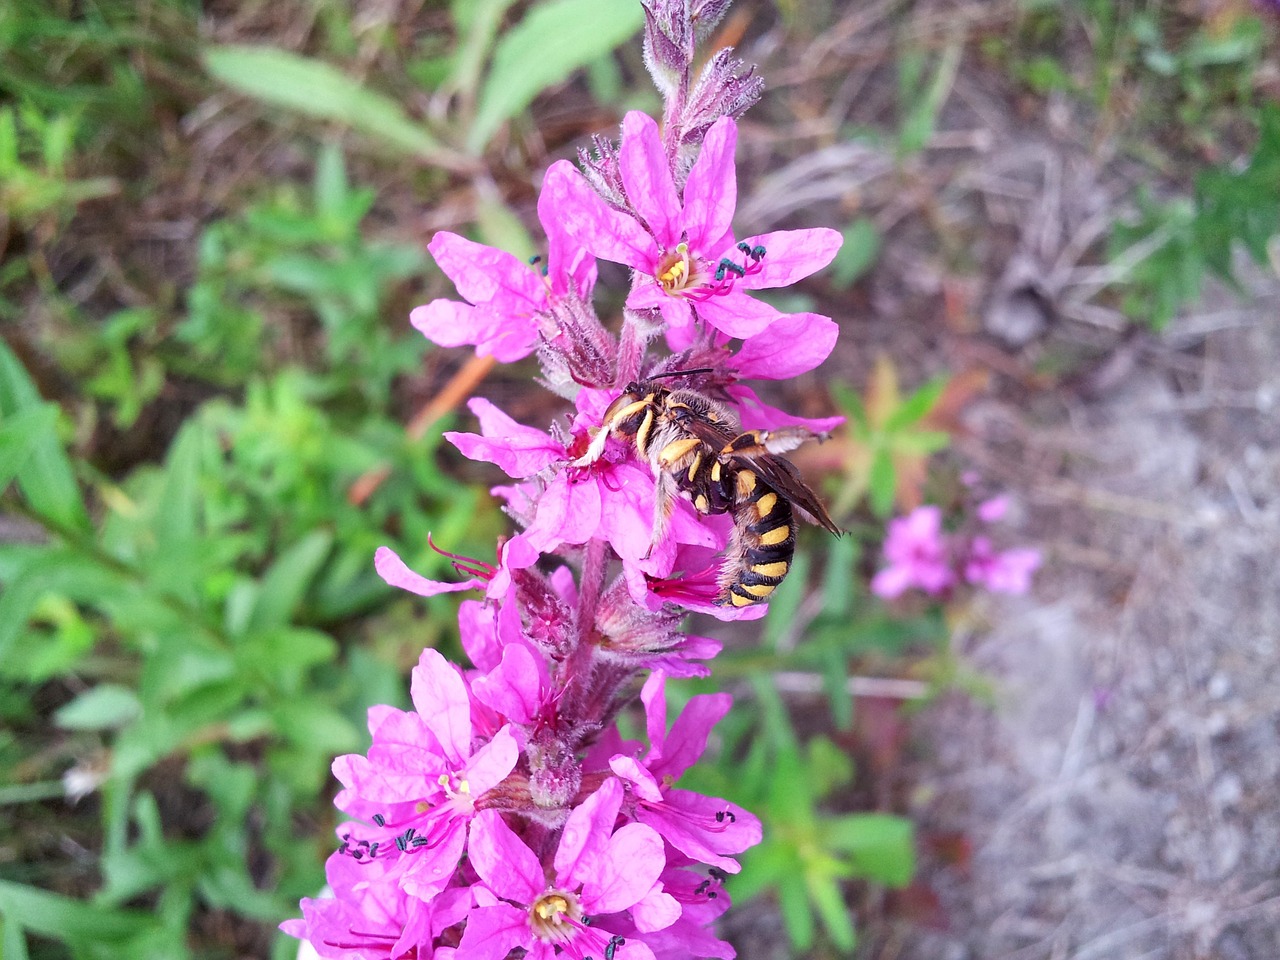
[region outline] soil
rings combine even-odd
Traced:
[[[885,148],[834,141],[761,178],[742,209],[768,223],[796,209],[794,183],[804,182],[810,210],[857,208],[884,229],[885,245],[862,298],[826,307],[843,322],[842,346],[819,374],[859,382],[876,349],[891,354],[908,384],[939,370],[983,372],[991,388],[963,412],[956,447],[960,459],[1015,496],[1010,541],[1038,544],[1047,557],[1029,597],[982,600],[953,637],[953,653],[991,686],[991,702],[952,692],[911,716],[907,751],[885,790],[917,824],[921,862],[917,882],[902,895],[863,898],[860,956],[880,960],[1268,960],[1280,956],[1280,812],[1273,797],[1280,767],[1280,384],[1280,284],[1274,274],[1240,262],[1244,291],[1213,289],[1157,336],[1124,321],[1099,283],[1100,239],[1130,201],[1143,170],[1126,159],[1104,117],[1077,101],[1051,96],[1034,112],[1006,77],[967,53],[948,91],[931,148],[903,166]],[[850,12],[827,36],[830,58],[814,71],[848,70],[841,90],[809,113],[844,123],[881,123],[884,109],[876,43],[888,44],[882,6]],[[942,17],[963,33],[992,29],[1008,6],[925,3],[894,25],[936,51],[946,37]],[[741,957],[785,957],[776,918],[758,914],[732,922]]]

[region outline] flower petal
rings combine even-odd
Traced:
[[[778,231],[748,238],[744,242],[754,246],[763,246],[767,252],[761,262],[761,270],[743,278],[738,282],[750,289],[761,289],[787,286],[822,269],[833,260],[844,239],[839,232],[828,227],[798,230]],[[734,255],[730,250],[727,255]]]
[[[571,289],[584,299],[589,299],[597,277],[595,258],[564,228],[563,215],[567,200],[573,196],[573,185],[566,182],[565,177],[580,177],[566,160],[552,165],[545,175],[537,206],[538,216],[547,237],[548,278],[553,295],[564,296]]]
[[[624,264],[652,275],[659,251],[654,240],[633,217],[612,208],[599,196],[569,162],[561,160],[552,165],[544,182],[543,194],[550,192],[548,202],[555,211],[564,237],[602,259]]]
[[[558,886],[573,886],[587,881],[598,867],[598,860],[602,856],[617,817],[623,798],[623,788],[617,779],[609,776],[599,788],[571,812],[565,823],[554,860]]]
[[[573,484],[562,472],[552,480],[538,501],[533,521],[523,534],[528,544],[544,554],[563,544],[581,544],[592,538],[600,526],[602,505],[598,484],[592,479]]]
[[[496,732],[491,740],[477,750],[466,767],[466,776],[472,796],[476,797],[500,783],[514,768],[519,756],[520,749],[508,724]]]
[[[427,247],[442,270],[454,283],[460,295],[473,304],[492,304],[504,313],[521,312],[526,314],[544,308],[547,301],[546,288],[538,271],[508,252],[474,242],[451,232],[441,231],[436,234]]]
[[[631,111],[624,116],[619,157],[619,169],[628,200],[646,224],[660,248],[673,249],[681,240],[681,206],[656,121],[646,113]]]
[[[788,426],[797,426],[804,427],[817,434],[827,433],[845,422],[845,418],[839,416],[827,418],[804,418],[794,416],[763,403],[752,389],[741,384],[732,384],[726,388],[726,392],[732,397],[738,409],[743,430],[765,429],[765,430]]]
[[[433,843],[422,847],[414,853],[405,871],[400,878],[400,887],[409,895],[424,901],[430,901],[448,886],[456,871],[466,845],[467,823],[464,818],[457,818],[447,823],[441,835],[435,838]]]
[[[507,825],[497,810],[485,810],[477,814],[471,825],[468,849],[470,862],[486,886],[500,898],[513,900],[519,903],[530,904],[544,891],[546,885],[542,869],[535,854]]]
[[[607,849],[600,857],[591,875],[583,879],[583,906],[589,912],[606,914],[626,910],[651,893],[666,864],[662,839],[651,827],[638,823],[629,823],[615,832],[608,842]]]
[[[677,778],[690,766],[700,758],[706,747],[710,732],[732,705],[732,696],[726,693],[697,695],[691,698],[672,726],[661,748],[659,759],[649,761],[646,765],[655,776]]]
[[[740,280],[730,292],[697,303],[695,308],[698,315],[712,326],[731,337],[744,339],[758,335],[782,316],[775,308],[746,294],[739,288],[744,281]]]
[[[425,648],[412,672],[411,683],[411,698],[418,713],[439,742],[445,756],[456,770],[461,770],[470,756],[472,731],[469,699],[465,682],[454,667],[434,648]]]
[[[638,930],[645,933],[666,929],[678,920],[682,912],[681,904],[671,895],[659,890],[654,890],[631,907],[630,911]],[[635,960],[636,953],[628,955],[627,960]],[[690,952],[689,956],[702,956],[698,953]]]
[[[483,581],[474,579],[458,582],[446,582],[430,580],[409,569],[395,552],[385,545],[377,549],[374,560],[376,573],[390,585],[424,597],[435,596],[442,593],[454,592],[485,587]]]
[[[488,306],[476,307],[450,300],[439,299],[411,311],[410,323],[433,343],[443,347],[476,346],[478,355],[493,355],[498,362],[509,363],[531,354],[538,343],[536,322],[529,315],[500,313]]]
[[[443,436],[470,459],[496,464],[513,478],[522,479],[535,475],[556,460],[564,459],[565,453],[563,447],[542,431],[519,424],[485,398],[474,398],[467,406],[479,418],[483,436],[449,431]]]
[[[472,683],[472,689],[479,700],[518,723],[530,723],[540,714],[547,697],[550,680],[544,660],[521,642],[508,645],[504,648],[500,665]]]
[[[734,161],[737,133],[736,121],[726,116],[716,121],[707,132],[699,155],[688,175],[683,192],[684,200],[683,225],[688,234],[691,249],[707,256],[722,248],[730,231],[737,195],[736,172]]]
[[[473,909],[468,916],[467,925],[458,948],[459,953],[470,960],[502,960],[515,948],[529,945],[532,938],[527,913],[506,903],[500,903],[495,905]]]
[[[839,327],[832,319],[813,313],[796,313],[781,316],[760,333],[745,340],[741,348],[731,361],[739,377],[778,380],[792,378],[816,368],[829,356],[838,338]]]

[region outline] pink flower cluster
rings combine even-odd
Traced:
[[[918,589],[932,596],[947,594],[963,582],[996,593],[1023,594],[1029,590],[1031,576],[1041,563],[1041,553],[1033,548],[1014,548],[997,551],[988,535],[964,530],[944,532],[941,508],[931,505],[917,508],[907,515],[890,522],[883,550],[888,563],[872,580],[871,590],[884,599],[896,598],[910,589]],[[979,524],[995,523],[1005,515],[1008,499],[1001,496],[982,501],[973,512]]]
[[[814,313],[782,314],[752,292],[786,286],[824,267],[836,255],[840,234],[828,229],[777,231],[738,238],[731,225],[736,199],[736,117],[758,97],[760,85],[751,70],[722,50],[694,77],[694,46],[724,13],[728,0],[646,0],[645,58],[666,100],[662,127],[644,114],[626,114],[619,143],[597,137],[577,168],[561,160],[546,173],[537,209],[547,240],[545,255],[529,262],[450,233],[437,233],[428,247],[465,302],[438,299],[412,312],[412,324],[439,346],[468,346],[508,363],[536,353],[544,383],[572,403],[572,413],[546,431],[522,425],[487,400],[471,401],[480,432],[445,435],[466,457],[496,464],[512,481],[493,489],[521,530],[498,543],[493,563],[451,554],[458,581],[425,579],[384,546],[374,564],[387,583],[419,595],[479,590],[459,608],[460,639],[473,667],[463,670],[428,648],[411,675],[412,712],[378,706],[369,710],[370,750],[337,759],[338,807],[348,817],[326,869],[333,897],[302,901],[303,916],[282,926],[325,958],[403,958],[625,960],[735,956],[708,927],[729,905],[721,885],[740,868],[734,857],[761,839],[760,821],[732,803],[676,787],[732,701],[727,694],[695,696],[668,728],[665,688],[668,677],[704,676],[718,643],[681,632],[680,623],[691,608],[725,618],[761,616],[764,603],[735,608],[715,604],[716,575],[734,526],[730,516],[703,516],[681,500],[655,543],[655,475],[630,443],[599,437],[603,412],[630,382],[654,376],[680,378],[721,402],[742,429],[802,426],[822,433],[840,420],[803,420],[765,405],[744,381],[794,376],[821,364],[835,344],[836,324]],[[633,276],[620,324],[603,324],[592,306],[599,257],[629,266]],[[615,722],[639,691],[647,743],[625,742]]]

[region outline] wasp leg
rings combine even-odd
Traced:
[[[672,515],[677,488],[675,479],[669,471],[660,471],[655,478],[655,501],[653,526],[650,544],[641,559],[648,560],[653,550],[664,537]]]

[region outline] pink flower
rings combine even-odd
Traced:
[[[723,800],[672,787],[683,773],[704,751],[711,728],[725,715],[733,700],[728,694],[700,695],[693,697],[674,723],[669,737],[666,730],[665,674],[655,670],[642,689],[651,748],[644,761],[621,755],[609,760],[612,771],[628,783],[634,819],[652,827],[670,844],[688,857],[734,874],[740,870],[738,862],[725,855],[741,852],[762,840],[761,821],[737,806]]]
[[[538,214],[549,242],[546,273],[506,252],[477,243],[448,232],[437,233],[428,246],[442,270],[452,279],[466,304],[440,298],[411,312],[411,324],[439,346],[476,345],[478,355],[492,355],[500,362],[512,362],[533,353],[542,337],[553,338],[559,329],[546,317],[557,300],[574,297],[589,301],[596,277],[594,259],[563,230],[558,198],[565,190],[555,182],[567,172],[555,165],[548,172],[538,204]]]
[[[984,587],[992,592],[1020,595],[1029,591],[1031,575],[1040,565],[1042,560],[1040,552],[1033,548],[1015,548],[996,553],[989,538],[980,536],[973,539],[964,568],[965,579],[970,583]]]
[[[326,862],[326,876],[334,896],[300,901],[304,917],[283,922],[280,928],[287,934],[309,942],[319,956],[333,960],[370,960],[374,958],[432,958],[435,939],[447,928],[462,922],[473,904],[470,890],[462,886],[444,890],[428,904],[404,893],[396,883],[388,861],[362,862],[336,852]]]
[[[654,954],[642,940],[644,932],[659,930],[678,920],[681,906],[662,890],[660,877],[666,865],[661,838],[649,827],[634,822],[613,830],[624,794],[618,781],[609,779],[568,816],[550,870],[546,870],[533,850],[510,828],[497,811],[484,811],[476,818],[469,859],[484,886],[476,892],[478,906],[472,910],[458,952],[470,960],[503,960],[513,949],[523,948],[531,960],[553,960],[562,953],[571,958],[604,957],[607,947],[615,960],[652,960]],[[639,935],[622,940],[609,918],[628,911]]]
[[[886,599],[895,598],[910,588],[916,587],[932,595],[940,594],[953,584],[954,576],[948,557],[948,549],[941,530],[941,510],[936,506],[921,506],[906,516],[891,520],[883,551],[890,564],[873,577],[871,588],[876,595]]]
[[[630,111],[623,120],[618,172],[631,213],[610,207],[565,160],[554,166],[563,169],[554,182],[565,190],[559,204],[566,233],[598,257],[632,266],[637,276],[626,305],[633,309],[658,308],[668,325],[668,340],[676,350],[692,344],[695,315],[732,338],[756,336],[781,316],[774,308],[747,295],[744,291],[787,286],[829,264],[841,244],[840,233],[829,229],[778,231],[735,242],[731,224],[737,196],[735,162],[736,121],[724,116],[712,125],[679,196],[656,122],[645,114]]]
[[[379,547],[375,553],[375,569],[381,578],[390,585],[424,597],[473,589],[483,590],[490,599],[505,596],[511,585],[511,570],[527,568],[538,561],[538,554],[527,543],[508,541],[499,547],[497,566],[443,551],[436,547],[428,536],[428,544],[432,550],[452,559],[455,570],[470,577],[462,581],[435,581],[424,577],[409,568],[396,552],[385,546]]]
[[[985,523],[996,523],[1006,515],[1009,504],[1009,497],[1005,495],[999,495],[990,498],[978,504],[976,512],[980,520]]]
[[[506,544],[510,554],[529,557],[552,552],[564,545],[579,545],[594,539],[606,540],[626,566],[658,578],[670,573],[679,543],[723,547],[728,533],[699,519],[692,506],[682,501],[676,505],[666,537],[650,550],[654,515],[655,482],[650,470],[627,458],[620,443],[613,457],[607,455],[587,468],[569,466],[585,447],[588,428],[597,428],[608,401],[606,392],[583,389],[576,400],[580,409],[567,439],[561,440],[515,422],[486,400],[475,398],[468,405],[480,420],[482,435],[448,432],[444,436],[469,458],[495,463],[514,478],[528,481],[510,488],[494,488],[507,499],[512,513],[526,512],[527,529]]]
[[[406,892],[427,901],[445,888],[454,874],[465,845],[467,826],[476,811],[475,801],[513,771],[520,751],[516,739],[505,726],[479,747],[473,741],[471,701],[465,680],[435,649],[425,649],[412,675],[411,694],[416,711],[411,713],[388,709],[374,734],[368,756],[346,755],[334,761],[333,772],[346,788],[343,800],[358,799],[363,813],[373,805],[386,805],[387,812],[375,817],[376,829],[354,825],[344,838],[346,850],[356,860],[401,856],[404,863],[399,883]]]

